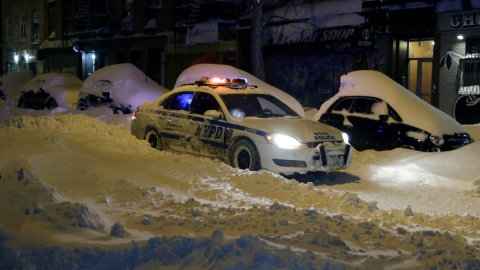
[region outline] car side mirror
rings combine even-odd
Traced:
[[[214,110],[207,110],[204,114],[204,116],[210,117],[216,119],[217,119],[221,118],[222,114],[221,112]]]
[[[389,118],[389,115],[379,115],[379,118],[381,122],[387,122]]]

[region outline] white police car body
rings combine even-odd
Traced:
[[[248,86],[244,79],[226,80],[216,83],[206,77],[192,84],[179,87],[163,95],[155,101],[142,104],[136,110],[132,118],[131,131],[137,138],[147,140],[155,149],[187,153],[219,159],[237,168],[255,170],[265,169],[279,173],[305,173],[311,171],[329,171],[342,169],[351,165],[351,149],[343,134],[337,129],[318,122],[300,117],[289,107],[273,96],[253,86]]]

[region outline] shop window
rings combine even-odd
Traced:
[[[460,60],[459,67],[456,80],[455,87],[456,92],[461,95],[480,95],[480,38],[474,38],[466,41],[466,57]]]

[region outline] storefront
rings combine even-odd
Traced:
[[[437,27],[438,33],[437,38],[440,47],[439,49],[438,66],[439,70],[438,81],[438,86],[440,95],[439,102],[439,108],[446,113],[451,115],[458,121],[463,124],[471,124],[480,123],[480,10],[471,10],[469,11],[462,11],[441,13],[437,14]]]

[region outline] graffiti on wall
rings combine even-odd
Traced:
[[[276,87],[285,91],[296,98],[305,107],[310,107],[319,108],[321,104],[337,93],[340,85],[340,76],[354,70],[369,69],[380,70],[383,66],[383,60],[374,49],[357,48],[348,50],[341,49],[322,51],[284,51],[276,53],[270,53],[266,61],[266,72],[267,80]]]

